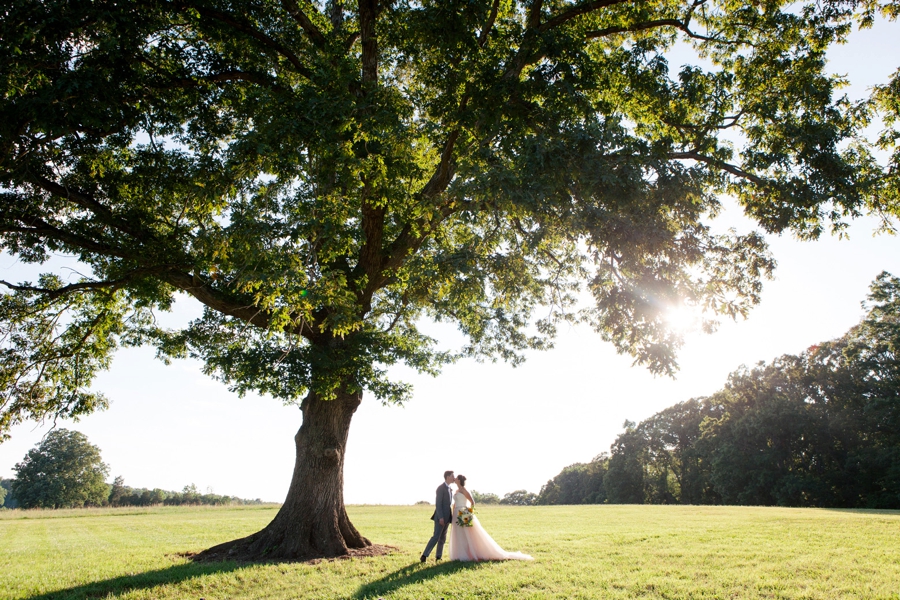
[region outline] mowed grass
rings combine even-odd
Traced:
[[[374,542],[397,547],[392,555],[366,559],[249,565],[192,563],[182,555],[261,529],[274,515],[277,507],[115,509],[0,512],[0,599],[116,598],[127,599],[348,599],[585,598],[805,598],[900,598],[900,512],[731,507],[636,506],[479,507],[480,521],[503,547],[533,554],[535,562],[419,564],[418,557],[431,531],[429,507],[355,506],[347,508],[356,526]]]

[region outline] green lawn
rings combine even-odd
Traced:
[[[504,548],[533,554],[535,562],[419,564],[418,556],[430,532],[430,507],[349,507],[352,520],[372,541],[397,547],[399,551],[385,557],[300,564],[235,565],[230,563],[194,565],[180,555],[256,531],[271,519],[277,509],[266,507],[116,509],[0,512],[0,599],[122,598],[133,599],[318,599],[331,598],[370,599],[557,598],[900,598],[900,512],[764,508],[655,506],[479,507],[479,519]]]

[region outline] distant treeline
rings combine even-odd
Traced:
[[[220,495],[212,493],[201,493],[194,484],[188,485],[181,492],[158,489],[134,488],[124,485],[123,477],[117,477],[112,485],[108,485],[109,493],[105,500],[97,502],[86,503],[85,506],[143,506],[166,505],[251,505],[264,503],[261,499],[248,500],[234,496]],[[2,479],[0,483],[0,507],[11,509],[20,507],[12,491],[14,479]]]
[[[636,425],[627,421],[611,449],[588,463],[572,464],[543,486],[537,500],[538,504],[657,503],[806,506],[853,508],[900,508],[900,279],[883,272],[872,285],[864,320],[839,339],[813,346],[799,355],[786,355],[751,369],[742,368],[731,374],[724,388],[711,396],[677,404]]]
[[[473,490],[472,494],[476,504],[498,504],[503,505],[526,506],[535,504],[537,501],[537,495],[526,490],[518,490],[505,494],[501,499],[498,495],[491,493],[483,493]]]
[[[234,505],[263,504],[262,500],[257,498],[253,500],[242,499],[235,496],[220,495],[209,492],[204,494],[200,492],[194,484],[188,485],[180,492],[163,490],[158,488],[151,489],[143,488],[134,488],[124,485],[123,477],[116,477],[110,488],[108,506],[140,506],[163,505]]]

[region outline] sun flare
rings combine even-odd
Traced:
[[[702,313],[698,308],[686,305],[680,305],[668,309],[664,317],[665,323],[672,331],[683,334],[691,332],[699,329],[702,323]]]

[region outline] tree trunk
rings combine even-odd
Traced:
[[[224,560],[252,561],[269,560],[303,560],[348,556],[353,550],[372,546],[371,542],[359,534],[346,514],[343,496],[343,471],[345,452],[351,418],[361,401],[361,392],[353,393],[340,392],[334,401],[322,401],[311,391],[301,404],[303,422],[295,437],[296,459],[292,481],[285,501],[275,518],[266,528],[250,536],[213,547],[197,555],[196,560]]]

